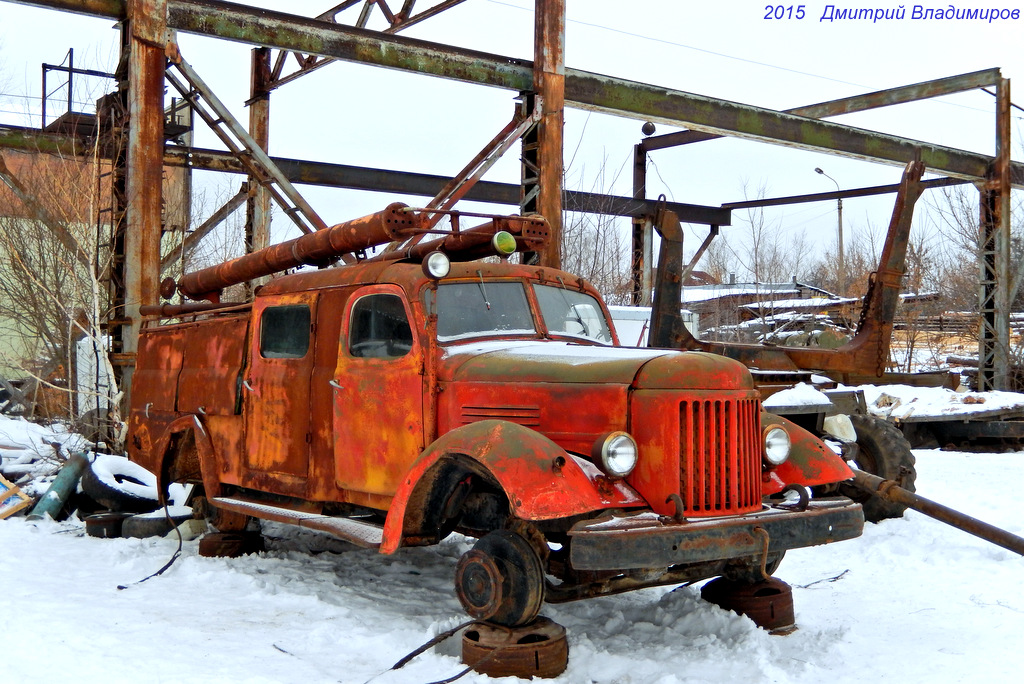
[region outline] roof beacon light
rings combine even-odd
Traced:
[[[491,243],[497,254],[504,257],[510,255],[516,251],[516,242],[515,238],[510,232],[502,230],[495,233],[492,239]]]

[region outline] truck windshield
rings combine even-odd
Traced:
[[[489,335],[536,335],[536,328],[530,310],[523,284],[519,282],[488,282],[481,279],[477,281],[443,284],[437,288],[438,340],[442,342]]]
[[[597,300],[587,294],[578,291],[556,286],[533,285],[545,324],[552,335],[566,335],[585,338],[605,344],[612,344],[612,338],[608,323]]]

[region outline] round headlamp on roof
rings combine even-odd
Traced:
[[[433,279],[440,279],[445,277],[450,273],[451,263],[447,255],[439,251],[433,251],[426,256],[421,264],[425,275]]]

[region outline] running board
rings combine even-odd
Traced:
[[[215,497],[210,501],[216,507],[266,520],[296,525],[300,527],[326,532],[361,547],[377,549],[381,545],[383,536],[383,526],[342,517],[336,517],[294,510],[235,498]]]

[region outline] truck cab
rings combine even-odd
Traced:
[[[840,457],[802,428],[763,412],[749,370],[734,360],[706,353],[620,347],[603,299],[587,281],[560,270],[502,262],[456,262],[432,255],[428,260],[376,260],[277,277],[259,289],[251,305],[223,306],[166,320],[156,316],[141,336],[129,420],[129,456],[158,474],[162,487],[173,480],[198,484],[212,521],[223,529],[236,528],[254,516],[326,531],[380,553],[435,543],[454,531],[479,539],[456,565],[456,592],[470,616],[509,625],[529,623],[545,600],[555,602],[718,576],[765,578],[787,550],[857,537],[864,524],[860,506],[845,498],[810,498],[853,476]]]

